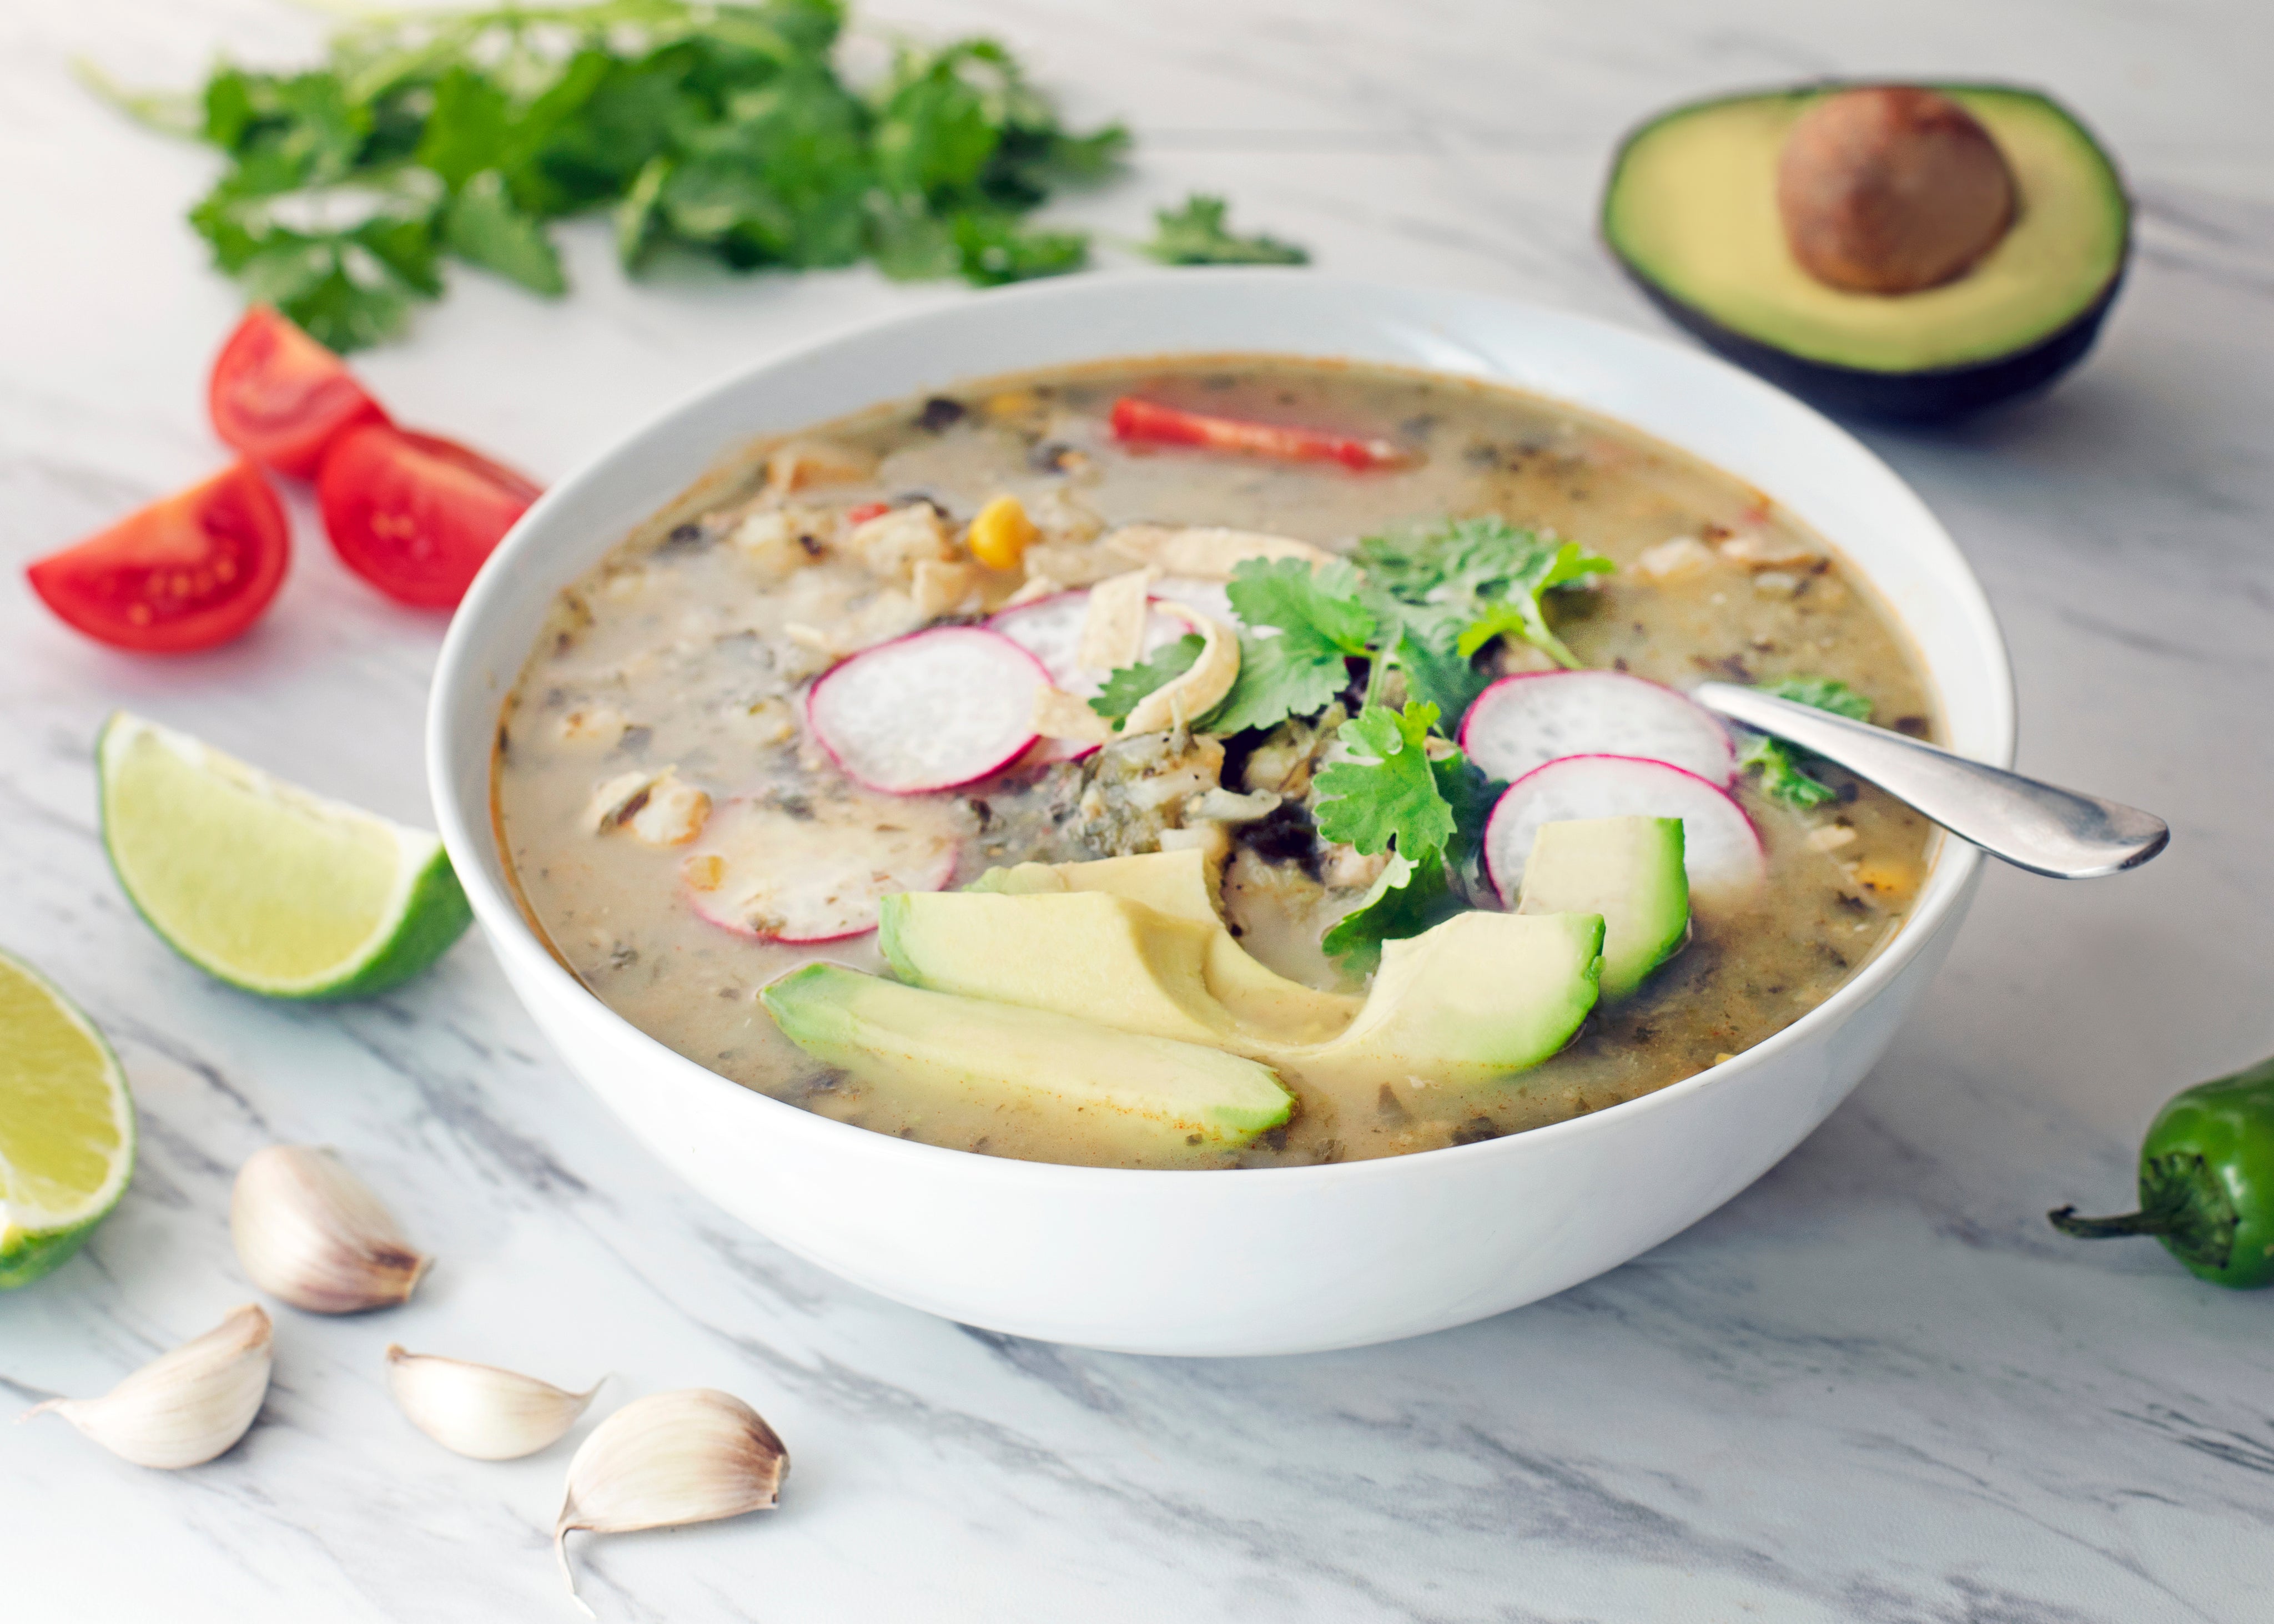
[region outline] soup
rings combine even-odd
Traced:
[[[995,380],[749,447],[627,538],[560,598],[503,710],[493,780],[495,818],[526,913],[595,996],[678,1052],[751,1089],[861,1127],[981,1154],[1101,1165],[1230,1169],[1367,1158],[1472,1143],[1632,1100],[1744,1050],[1818,1005],[1893,936],[1927,869],[1932,830],[1916,813],[1826,765],[1722,730],[1679,693],[1705,679],[1760,683],[1924,737],[1935,726],[1921,670],[1862,577],[1758,491],[1617,424],[1495,386],[1387,369],[1271,358],[1179,357]],[[813,997],[828,1002],[828,1038],[805,1029]]]

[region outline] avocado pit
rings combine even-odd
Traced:
[[[2016,192],[2012,172],[1995,139],[1972,115],[1950,97],[1916,86],[1877,86],[1852,89],[1823,98],[1796,119],[1780,156],[1777,173],[1778,209],[1793,257],[1818,282],[1849,291],[1897,296],[1941,285],[1966,274],[2005,237],[2015,218]]]

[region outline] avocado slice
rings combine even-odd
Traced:
[[[976,1099],[1058,1119],[1124,1147],[1133,1155],[1190,1154],[1193,1146],[1234,1149],[1290,1119],[1295,1099],[1268,1066],[1215,1049],[1123,1033],[1064,1015],[912,988],[832,964],[815,962],[764,988],[760,999],[784,1034],[808,1053],[917,1107],[927,1099]]]
[[[1626,996],[1687,942],[1690,921],[1682,820],[1675,817],[1618,816],[1548,823],[1540,827],[1526,863],[1517,912],[1521,914],[1576,913],[1601,914],[1605,923],[1600,992],[1606,1000]]]
[[[999,894],[968,891],[891,893],[879,901],[878,945],[897,977],[915,987],[1065,1013],[1121,1030],[1194,1043],[1235,1043],[1240,1024],[1209,990],[1204,974],[1211,929],[1104,892]]]
[[[1203,974],[1209,992],[1239,1022],[1292,1042],[1321,1041],[1346,1028],[1360,1007],[1360,999],[1310,987],[1274,972],[1246,951],[1225,926],[1218,907],[1212,867],[1201,849],[1190,848],[1057,865],[1033,863],[989,870],[966,890],[1016,894],[1096,891],[1136,901],[1171,918],[1182,919],[1209,929]]]
[[[1277,1063],[1313,1080],[1367,1083],[1416,1076],[1447,1084],[1476,1083],[1535,1066],[1562,1050],[1577,1032],[1597,1001],[1605,921],[1596,914],[1521,914],[1473,912],[1456,915],[1413,938],[1388,942],[1366,1005],[1347,1032],[1328,1043],[1283,1054]]]
[[[1941,285],[1895,295],[1849,291],[1816,280],[1793,258],[1778,210],[1777,169],[1785,138],[1810,106],[1851,86],[1817,84],[1691,103],[1660,116],[1629,135],[1617,152],[1603,199],[1600,227],[1605,244],[1642,290],[1671,319],[1733,360],[1831,410],[1895,418],[1931,419],[1960,415],[2049,382],[2089,350],[2120,287],[2129,255],[2130,204],[2112,159],[2074,117],[2040,92],[1991,84],[1932,86],[1963,107],[1992,135],[2013,174],[2019,209],[2010,229],[1970,270]]]
[[[1600,914],[1462,914],[1410,940],[1386,944],[1382,968],[1356,1017],[1333,1039],[1303,1043],[1241,1020],[1209,992],[1203,974],[1207,929],[1118,896],[1097,893],[903,893],[883,898],[879,944],[898,975],[920,987],[1074,1017],[1148,1036],[1216,1045],[1317,1080],[1383,1081],[1416,1074],[1443,1081],[1470,1080],[1528,1068],[1566,1044],[1596,1002],[1604,927]]]

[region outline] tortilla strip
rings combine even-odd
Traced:
[[[1299,559],[1317,567],[1336,556],[1313,545],[1291,538],[1219,527],[1171,527],[1142,524],[1121,527],[1104,538],[1103,545],[1154,567],[1163,574],[1227,580],[1238,564],[1251,560]]]

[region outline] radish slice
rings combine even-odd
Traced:
[[[1077,658],[1090,596],[1085,588],[1059,593],[1000,612],[987,622],[987,628],[1017,643],[1042,664],[1055,687],[1084,700],[1101,691],[1108,672],[1079,664]],[[1148,655],[1184,635],[1187,628],[1173,616],[1156,611],[1148,617],[1143,650]],[[1081,758],[1100,747],[1070,740],[1047,740],[1037,748],[1032,759],[1038,763]]]
[[[1036,694],[1049,678],[1042,663],[1012,639],[980,627],[941,627],[916,632],[863,651],[833,667],[813,685],[807,700],[808,721],[816,737],[842,771],[866,787],[893,794],[915,794],[951,788],[995,773],[1020,756],[1036,739],[1034,718]]]
[[[1625,816],[1677,816],[1683,822],[1685,867],[1694,906],[1723,913],[1743,906],[1765,883],[1766,863],[1759,838],[1749,816],[1722,788],[1692,772],[1661,761],[1605,755],[1566,756],[1526,773],[1501,797],[1487,823],[1484,846],[1487,875],[1506,906],[1515,907],[1536,832],[1546,823]]]
[[[1492,776],[1511,782],[1556,758],[1582,755],[1611,755],[1664,762],[1724,786],[1732,781],[1736,768],[1730,737],[1715,717],[1675,690],[1632,675],[1606,671],[1532,673],[1504,678],[1486,689],[1467,712],[1458,742],[1471,759]]]
[[[862,934],[877,926],[878,898],[890,892],[943,890],[955,873],[959,845],[953,831],[909,816],[907,803],[869,800],[801,816],[777,805],[746,800],[732,801],[714,814],[681,870],[694,908],[704,919],[740,934],[784,943],[818,943]]]

